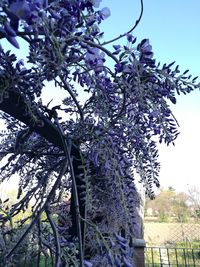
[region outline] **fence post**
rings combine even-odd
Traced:
[[[140,267],[145,267],[145,250],[146,244],[144,239],[134,239],[133,242],[133,246],[135,250],[135,266]]]

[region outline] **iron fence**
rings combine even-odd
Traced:
[[[189,243],[195,240],[200,240],[200,223],[158,223],[154,222],[156,223],[144,223],[144,238],[146,242],[152,246],[154,245],[158,246],[167,244],[168,243],[172,244],[173,243],[175,244],[181,242],[189,242]]]
[[[187,248],[177,248],[157,247],[146,247],[145,252],[145,267],[200,267],[200,247],[199,249]]]

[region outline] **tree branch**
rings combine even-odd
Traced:
[[[34,116],[35,116],[40,120],[42,125],[37,124],[33,125],[33,119],[31,114],[27,113],[28,106],[26,103],[24,98],[18,93],[10,90],[8,98],[4,98],[2,103],[1,101],[0,106],[0,110],[1,110],[5,112],[14,118],[22,122],[32,129],[37,133],[43,137],[55,146],[59,148],[64,151],[63,145],[59,132],[57,128],[50,120],[37,110],[34,111]]]
[[[63,76],[60,76],[61,82],[62,80],[63,85],[57,81],[59,85],[65,89],[69,93],[77,107],[80,115],[81,120],[85,119],[84,118],[83,112],[81,107],[78,102],[69,85],[66,81],[65,81]]]
[[[124,33],[124,34],[119,35],[119,36],[108,41],[102,43],[101,45],[106,45],[116,41],[122,38],[128,34],[129,34],[137,27],[141,20],[143,15],[144,7],[143,0],[140,0],[141,8],[140,14],[138,19],[136,21],[134,25],[129,31]]]

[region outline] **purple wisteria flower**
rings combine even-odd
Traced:
[[[99,8],[100,4],[102,1],[103,0],[90,0],[90,1],[95,8]]]
[[[104,7],[104,8],[99,11],[99,12],[103,19],[104,19],[108,18],[111,14],[110,9],[108,7]]]
[[[85,59],[86,63],[91,67],[93,67],[96,72],[99,72],[103,70],[103,66],[105,61],[105,53],[100,50],[101,49],[95,48],[88,48],[88,51],[86,52]]]
[[[123,71],[123,64],[119,63],[115,64],[115,69],[116,73],[119,73]]]
[[[149,66],[154,67],[155,65],[155,60],[153,58],[152,46],[150,44],[148,39],[144,39],[137,47],[137,50],[141,53],[140,58],[140,62]]]
[[[6,13],[9,18],[9,23],[7,20],[4,24],[4,34],[6,38],[14,47],[19,48],[19,45],[15,37],[16,37],[16,32],[18,31],[19,23],[20,20],[24,20],[26,23],[30,25],[37,21],[38,15],[41,9],[47,6],[47,0],[29,0],[31,1],[25,0],[13,0],[15,1],[10,1],[9,9],[5,11],[7,12]]]
[[[20,19],[24,20],[29,24],[33,23],[34,19],[38,18],[37,17],[37,15],[40,9],[47,5],[46,1],[42,0],[34,0],[30,1],[24,0],[16,0],[11,3],[9,8],[10,12],[11,12]]]

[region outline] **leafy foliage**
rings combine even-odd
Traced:
[[[93,0],[44,1],[40,0],[19,0],[9,1],[5,0],[0,2],[0,39],[6,38],[15,48],[20,48],[19,38],[23,39],[29,44],[28,64],[16,61],[16,57],[2,45],[0,51],[0,91],[1,101],[0,108],[10,114],[0,113],[8,129],[1,134],[1,155],[8,160],[1,168],[1,182],[15,174],[19,174],[18,200],[10,209],[9,216],[15,216],[31,202],[32,208],[31,222],[9,251],[5,248],[3,252],[5,265],[12,261],[12,255],[28,235],[32,234],[38,246],[38,258],[47,248],[53,257],[55,266],[80,266],[134,266],[133,238],[137,236],[136,225],[137,208],[140,204],[134,180],[137,172],[149,196],[153,198],[153,185],[159,186],[159,168],[157,142],[173,143],[178,135],[177,122],[170,109],[169,102],[176,103],[176,93],[189,93],[200,86],[185,72],[181,75],[178,67],[173,67],[174,63],[162,66],[156,64],[149,40],[145,39],[136,44],[136,39],[130,31],[124,35],[128,42],[127,46],[113,45],[113,50],[108,50],[106,46],[109,42],[101,42],[103,34],[99,27],[101,22],[110,15],[109,8],[98,9],[101,1]],[[66,96],[60,101],[60,105],[49,108],[51,104],[45,105],[41,97],[43,91],[49,82],[54,82],[57,91],[62,88]],[[5,101],[10,101],[14,96],[18,96],[25,109],[25,116],[29,116],[31,123],[25,123],[23,116],[19,120],[17,102],[15,106],[16,114],[12,114],[12,108],[4,105]],[[68,203],[71,195],[70,207],[62,214],[61,206],[63,202]],[[7,217],[1,216],[1,222],[6,225]],[[114,68],[108,68],[110,60],[114,62]],[[60,224],[59,218],[65,216],[64,223]],[[41,219],[43,213],[47,214],[45,220]],[[56,131],[58,138],[51,139]],[[50,132],[45,134],[46,124]],[[81,100],[84,91],[85,101]]]

